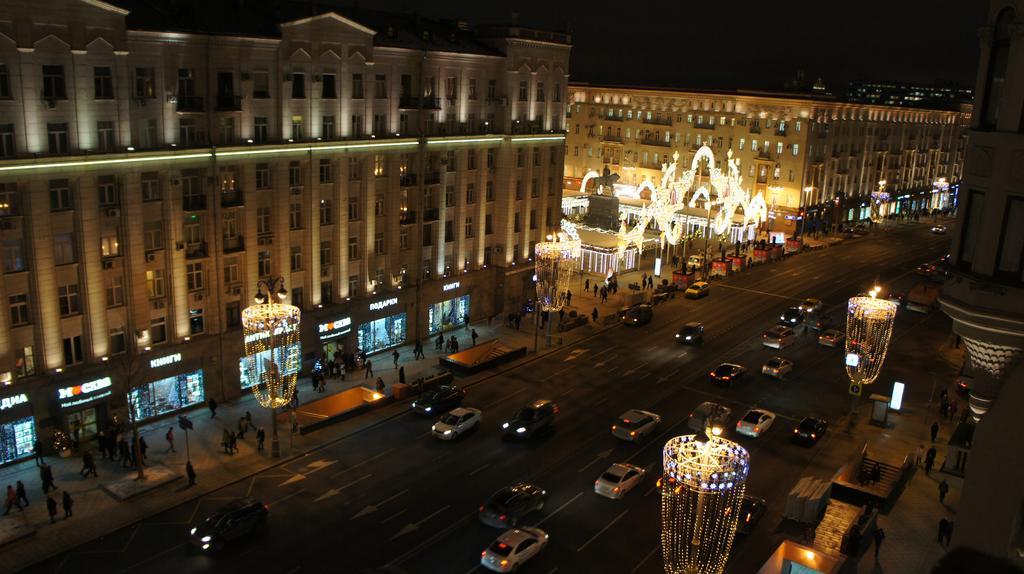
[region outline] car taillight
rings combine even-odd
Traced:
[[[630,434],[631,437],[633,437],[637,434],[636,433],[635,431],[631,431]]]
[[[757,433],[760,431],[759,426],[755,426],[754,428],[754,432]]]
[[[487,550],[483,551],[482,551],[481,555],[482,557],[486,557],[487,552],[485,551]]]
[[[737,426],[736,424],[737,429],[741,428],[742,424],[742,422],[737,422]]]
[[[799,430],[798,428],[794,428],[793,431],[794,434],[796,434],[800,431]]]
[[[482,512],[483,512],[485,507],[482,504],[479,508],[479,511]]]
[[[812,439],[816,438],[816,434],[814,433],[812,433],[811,436]]]
[[[503,514],[499,516],[499,520],[504,521],[505,521],[507,517],[508,516]]]
[[[722,376],[722,378],[726,380],[730,379],[730,376],[726,375]]]
[[[613,492],[617,492],[616,493],[620,491],[620,487],[614,487],[613,490]]]
[[[508,560],[507,559],[503,559],[502,561],[501,559],[501,566],[507,566],[508,562]]]
[[[617,425],[612,425],[612,427],[611,427],[614,432],[617,428]]]

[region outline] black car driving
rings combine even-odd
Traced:
[[[189,540],[192,545],[207,552],[220,550],[228,543],[261,530],[266,527],[267,519],[269,512],[268,507],[257,500],[250,498],[243,498],[227,504],[198,524],[191,528]]]
[[[421,397],[412,402],[412,407],[416,413],[427,416],[431,416],[446,412],[458,406],[462,401],[465,395],[465,391],[454,385],[441,385],[435,389],[426,393]]]
[[[780,317],[779,323],[789,326],[794,326],[802,323],[804,319],[804,313],[797,307],[789,307]]]
[[[543,509],[546,491],[538,486],[527,483],[520,483],[497,490],[479,509],[479,519],[483,524],[498,528],[513,528],[527,515]]]
[[[723,363],[714,370],[710,372],[710,377],[717,383],[724,386],[731,386],[734,382],[740,378],[746,373],[746,369],[740,365],[732,363]]]
[[[510,419],[501,425],[502,431],[505,437],[531,438],[554,428],[555,416],[558,412],[558,406],[550,400],[538,400],[521,409]]]
[[[653,317],[653,310],[650,304],[639,304],[629,309],[626,313],[624,319],[623,324],[627,326],[640,326],[649,323]]]
[[[737,522],[736,534],[741,535],[748,535],[753,529],[765,513],[766,509],[766,500],[748,495],[743,497]]]
[[[827,430],[828,424],[824,419],[813,417],[805,417],[793,430],[792,441],[799,444],[812,445],[816,443]]]
[[[696,345],[701,344],[703,340],[704,328],[703,324],[698,322],[688,322],[678,332],[676,335],[676,341],[681,344]]]

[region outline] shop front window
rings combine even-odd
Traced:
[[[0,464],[7,463],[31,455],[34,451],[34,444],[36,440],[36,434],[34,417],[31,416],[0,424]]]
[[[434,335],[440,332],[448,331],[465,325],[470,308],[470,295],[462,296],[430,305],[428,309],[429,329],[429,334]]]
[[[256,385],[257,380],[251,378],[247,373],[246,364],[247,357],[239,358],[240,380],[241,389],[249,389]],[[285,361],[286,363],[295,365],[295,368],[286,372],[285,374],[297,373],[301,366],[301,359]],[[271,360],[271,350],[269,349],[259,353],[256,359],[258,361],[267,361]],[[301,343],[292,344],[289,355],[301,357]],[[279,357],[284,355],[275,349],[274,356]]]
[[[190,373],[177,375],[154,381],[133,389],[129,393],[129,401],[136,414],[136,420],[144,420],[195,405],[202,404],[205,400],[205,393],[203,381],[203,373],[201,369]]]
[[[405,313],[376,320],[360,325],[357,333],[358,339],[357,343],[359,349],[366,353],[371,353],[388,348],[404,344],[406,339],[407,317]]]

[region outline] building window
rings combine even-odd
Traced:
[[[321,75],[322,99],[336,99],[336,75],[331,73]]]
[[[544,83],[542,82],[537,82],[536,87],[536,100],[539,102],[544,102],[545,98]]]
[[[516,180],[515,185],[515,200],[523,200],[522,180]]]
[[[106,289],[107,307],[118,307],[124,304],[124,279],[122,275],[107,275]]]
[[[360,260],[359,244],[358,237],[353,236],[349,237],[348,244],[348,259],[351,261]]]
[[[465,222],[465,237],[470,238],[474,237],[473,228],[473,217],[466,217]]]
[[[519,82],[518,97],[518,101],[522,102],[526,102],[528,99],[528,82],[524,80]]]
[[[225,309],[226,323],[228,328],[236,328],[241,326],[241,307],[240,302],[237,301],[227,302]]]
[[[539,198],[539,189],[538,182],[536,178],[531,180],[531,198]]]
[[[321,226],[327,225],[331,225],[333,221],[332,208],[332,201],[329,199],[321,199],[319,210],[319,218]]]
[[[261,234],[270,233],[272,232],[271,223],[271,208],[264,206],[257,208],[256,218],[257,228],[257,233]]]
[[[142,201],[146,202],[162,200],[162,190],[158,173],[154,172],[142,173],[141,180],[141,189]]]
[[[490,79],[487,84],[487,100],[494,100],[497,98],[496,93],[496,80]]]
[[[322,117],[322,124],[321,137],[324,139],[333,139],[336,137],[335,132],[335,117],[332,115],[326,115]]]
[[[123,326],[119,326],[109,330],[109,347],[108,352],[112,355],[119,355],[126,352],[127,348],[125,331]]]
[[[186,271],[187,287],[189,291],[196,291],[204,288],[203,263],[201,262],[195,262],[186,264]]]
[[[320,261],[320,266],[325,267],[331,265],[332,261],[332,246],[330,241],[321,242],[319,251]]]
[[[529,225],[530,229],[535,229],[537,228],[536,221],[536,210],[530,210],[529,219]]]
[[[290,292],[291,296],[291,304],[301,309],[303,306],[303,292],[302,287],[293,287]]]
[[[197,142],[198,138],[195,121],[189,118],[181,118],[179,121],[179,143],[182,145],[189,146],[194,144]]]
[[[352,74],[351,95],[351,99],[363,99],[364,95],[363,82],[363,78],[362,74],[358,73]]]
[[[302,257],[301,246],[291,246],[290,255],[290,271],[295,272],[301,271],[302,267]]]
[[[27,346],[19,349],[15,349],[15,371],[18,377],[23,377],[35,375],[33,346]]]
[[[375,201],[374,208],[375,216],[380,217],[384,216],[386,213],[385,206],[386,204],[384,199],[376,199]]]
[[[12,327],[26,325],[31,322],[30,313],[30,309],[28,303],[28,295],[23,293],[9,296],[10,319]]]
[[[377,232],[375,236],[375,242],[374,246],[375,254],[381,255],[386,253],[385,236],[384,232]]]
[[[377,177],[382,177],[386,175],[386,162],[384,154],[374,154],[374,175]]]
[[[105,207],[119,205],[119,200],[116,183],[114,176],[109,175],[98,177],[98,199],[99,205]]]
[[[75,336],[63,339],[64,363],[65,366],[71,366],[80,363],[84,361],[84,357],[82,344],[82,340],[80,334]]]
[[[1010,55],[1014,11],[1008,7],[1000,12],[995,22],[992,44],[986,76],[981,109],[981,128],[995,128],[997,124],[999,107],[1006,78],[1006,73]]]
[[[485,235],[489,235],[493,234],[492,214],[485,214]]]
[[[65,154],[69,152],[68,123],[47,123],[48,145],[48,152],[51,154]]]
[[[265,99],[270,98],[270,85],[269,72],[265,71],[255,71],[253,74],[253,97],[257,99]]]
[[[61,316],[68,316],[80,313],[78,284],[63,285],[58,287],[58,291],[59,307]]]
[[[466,204],[475,204],[475,185],[472,183],[467,183],[466,190]]]
[[[485,198],[487,202],[492,202],[495,200],[494,187],[494,183],[491,181],[487,181],[485,188]]]
[[[364,131],[363,128],[363,118],[361,114],[353,114],[351,117],[351,133],[353,137],[362,137]]]
[[[468,100],[477,100],[477,89],[476,91],[477,82],[475,78],[468,79],[467,96]]]
[[[101,233],[101,254],[103,258],[112,257],[116,257],[120,255],[120,246],[117,229],[104,229]]]
[[[272,271],[270,251],[260,251],[258,254],[258,273],[260,277],[266,277],[271,275]]]
[[[423,235],[422,246],[432,246],[434,241],[433,229],[433,225],[430,223],[425,223],[423,226]]]
[[[292,73],[291,98],[296,99],[305,99],[305,73]]]
[[[62,65],[42,65],[43,85],[43,98],[49,100],[61,100],[66,99],[66,88],[65,83],[64,70]]]
[[[794,157],[798,156],[799,152],[799,144],[795,143],[793,144],[792,145],[792,154]],[[799,125],[799,122],[797,122],[797,125]]]
[[[165,317],[159,317],[157,318],[151,319],[151,323],[149,331],[151,343],[156,344],[166,342],[167,338],[166,329],[166,321]]]
[[[358,295],[359,291],[359,275],[351,275],[348,279],[348,283],[349,297]]]
[[[387,89],[386,74],[375,74],[375,99],[387,99]]]
[[[53,250],[54,263],[57,265],[71,264],[76,262],[75,244],[72,233],[61,233],[59,234],[54,234]]]
[[[301,203],[291,203],[289,206],[289,228],[293,230],[302,229],[302,220]]]
[[[292,116],[292,140],[300,140],[304,139],[304,125],[303,116],[297,115]]]
[[[177,95],[179,98],[186,97],[191,97],[195,95],[195,83],[192,69],[178,69],[177,84]]]
[[[400,250],[407,250],[410,248],[409,239],[409,234],[408,227],[403,226],[400,230],[399,239],[400,246]]]
[[[265,190],[271,187],[270,169],[268,164],[257,164],[255,170],[255,188],[258,190]]]
[[[237,257],[232,257],[225,260],[224,273],[224,283],[227,285],[233,285],[238,283],[240,279],[238,259]]]
[[[519,212],[515,212],[514,214],[513,231],[517,233],[520,232],[520,214]]]
[[[0,124],[0,157],[9,158],[15,157],[16,153],[15,141],[13,124]]]
[[[359,198],[358,196],[350,196],[348,199],[348,215],[349,221],[357,221],[360,219]]]
[[[445,238],[445,242],[450,242],[454,241],[454,234],[453,223],[450,219],[445,222],[444,230]]]
[[[455,206],[456,202],[455,191],[455,187],[451,185],[447,185],[445,191],[445,207],[451,207]]]
[[[268,122],[266,117],[254,117],[254,130],[253,139],[255,144],[262,144],[268,142]]]
[[[94,95],[95,99],[110,99],[114,98],[111,68],[107,66],[98,66],[94,68]]]
[[[155,98],[156,94],[154,78],[154,68],[135,68],[135,89],[134,93],[136,98]]]
[[[163,297],[165,292],[164,285],[164,274],[162,269],[146,270],[146,278],[148,293],[150,298],[156,298]]]

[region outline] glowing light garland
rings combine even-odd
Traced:
[[[242,311],[245,356],[244,361],[245,373],[249,380],[255,382],[253,389],[260,406],[273,409],[285,406],[290,402],[295,391],[298,371],[301,365],[300,322],[301,310],[295,306],[269,302],[248,307]]]
[[[871,297],[853,297],[848,302],[846,337],[846,372],[852,382],[864,385],[873,383],[879,374],[885,359],[892,333],[897,304],[888,300]]]
[[[563,218],[561,225],[564,230],[550,237],[550,241],[538,243],[535,247],[535,266],[537,301],[543,311],[558,311],[565,306],[567,293],[574,283],[577,273],[581,270],[579,262],[582,246],[575,225]]]
[[[672,163],[662,165],[661,185],[656,186],[649,180],[644,180],[637,188],[638,195],[644,188],[650,190],[651,202],[643,206],[636,225],[628,230],[624,215],[620,215],[620,224],[618,248],[619,258],[623,257],[629,246],[634,245],[642,251],[644,233],[653,220],[661,231],[662,244],[678,245],[684,238],[684,225],[675,219],[676,212],[685,206],[694,208],[698,200],[702,198],[710,211],[714,206],[718,207],[711,226],[715,233],[720,235],[726,232],[732,224],[737,211],[742,209],[744,226],[751,223],[759,224],[767,219],[768,213],[766,202],[760,192],[753,197],[743,188],[738,159],[733,159],[731,149],[728,153],[726,174],[715,166],[714,154],[710,147],[703,145],[697,151],[688,170],[682,171],[677,178],[678,151],[674,152]],[[692,190],[697,172],[704,160],[709,167],[710,181],[715,197],[711,198],[710,190],[704,185]],[[589,173],[584,177],[584,184],[593,176]],[[684,200],[689,192],[690,198],[688,204]]]
[[[718,574],[724,571],[734,538],[749,470],[749,454],[744,448],[733,442],[712,434],[707,438],[701,435],[678,436],[669,440],[663,450],[664,475],[660,483],[662,516],[661,543],[666,574]]]

